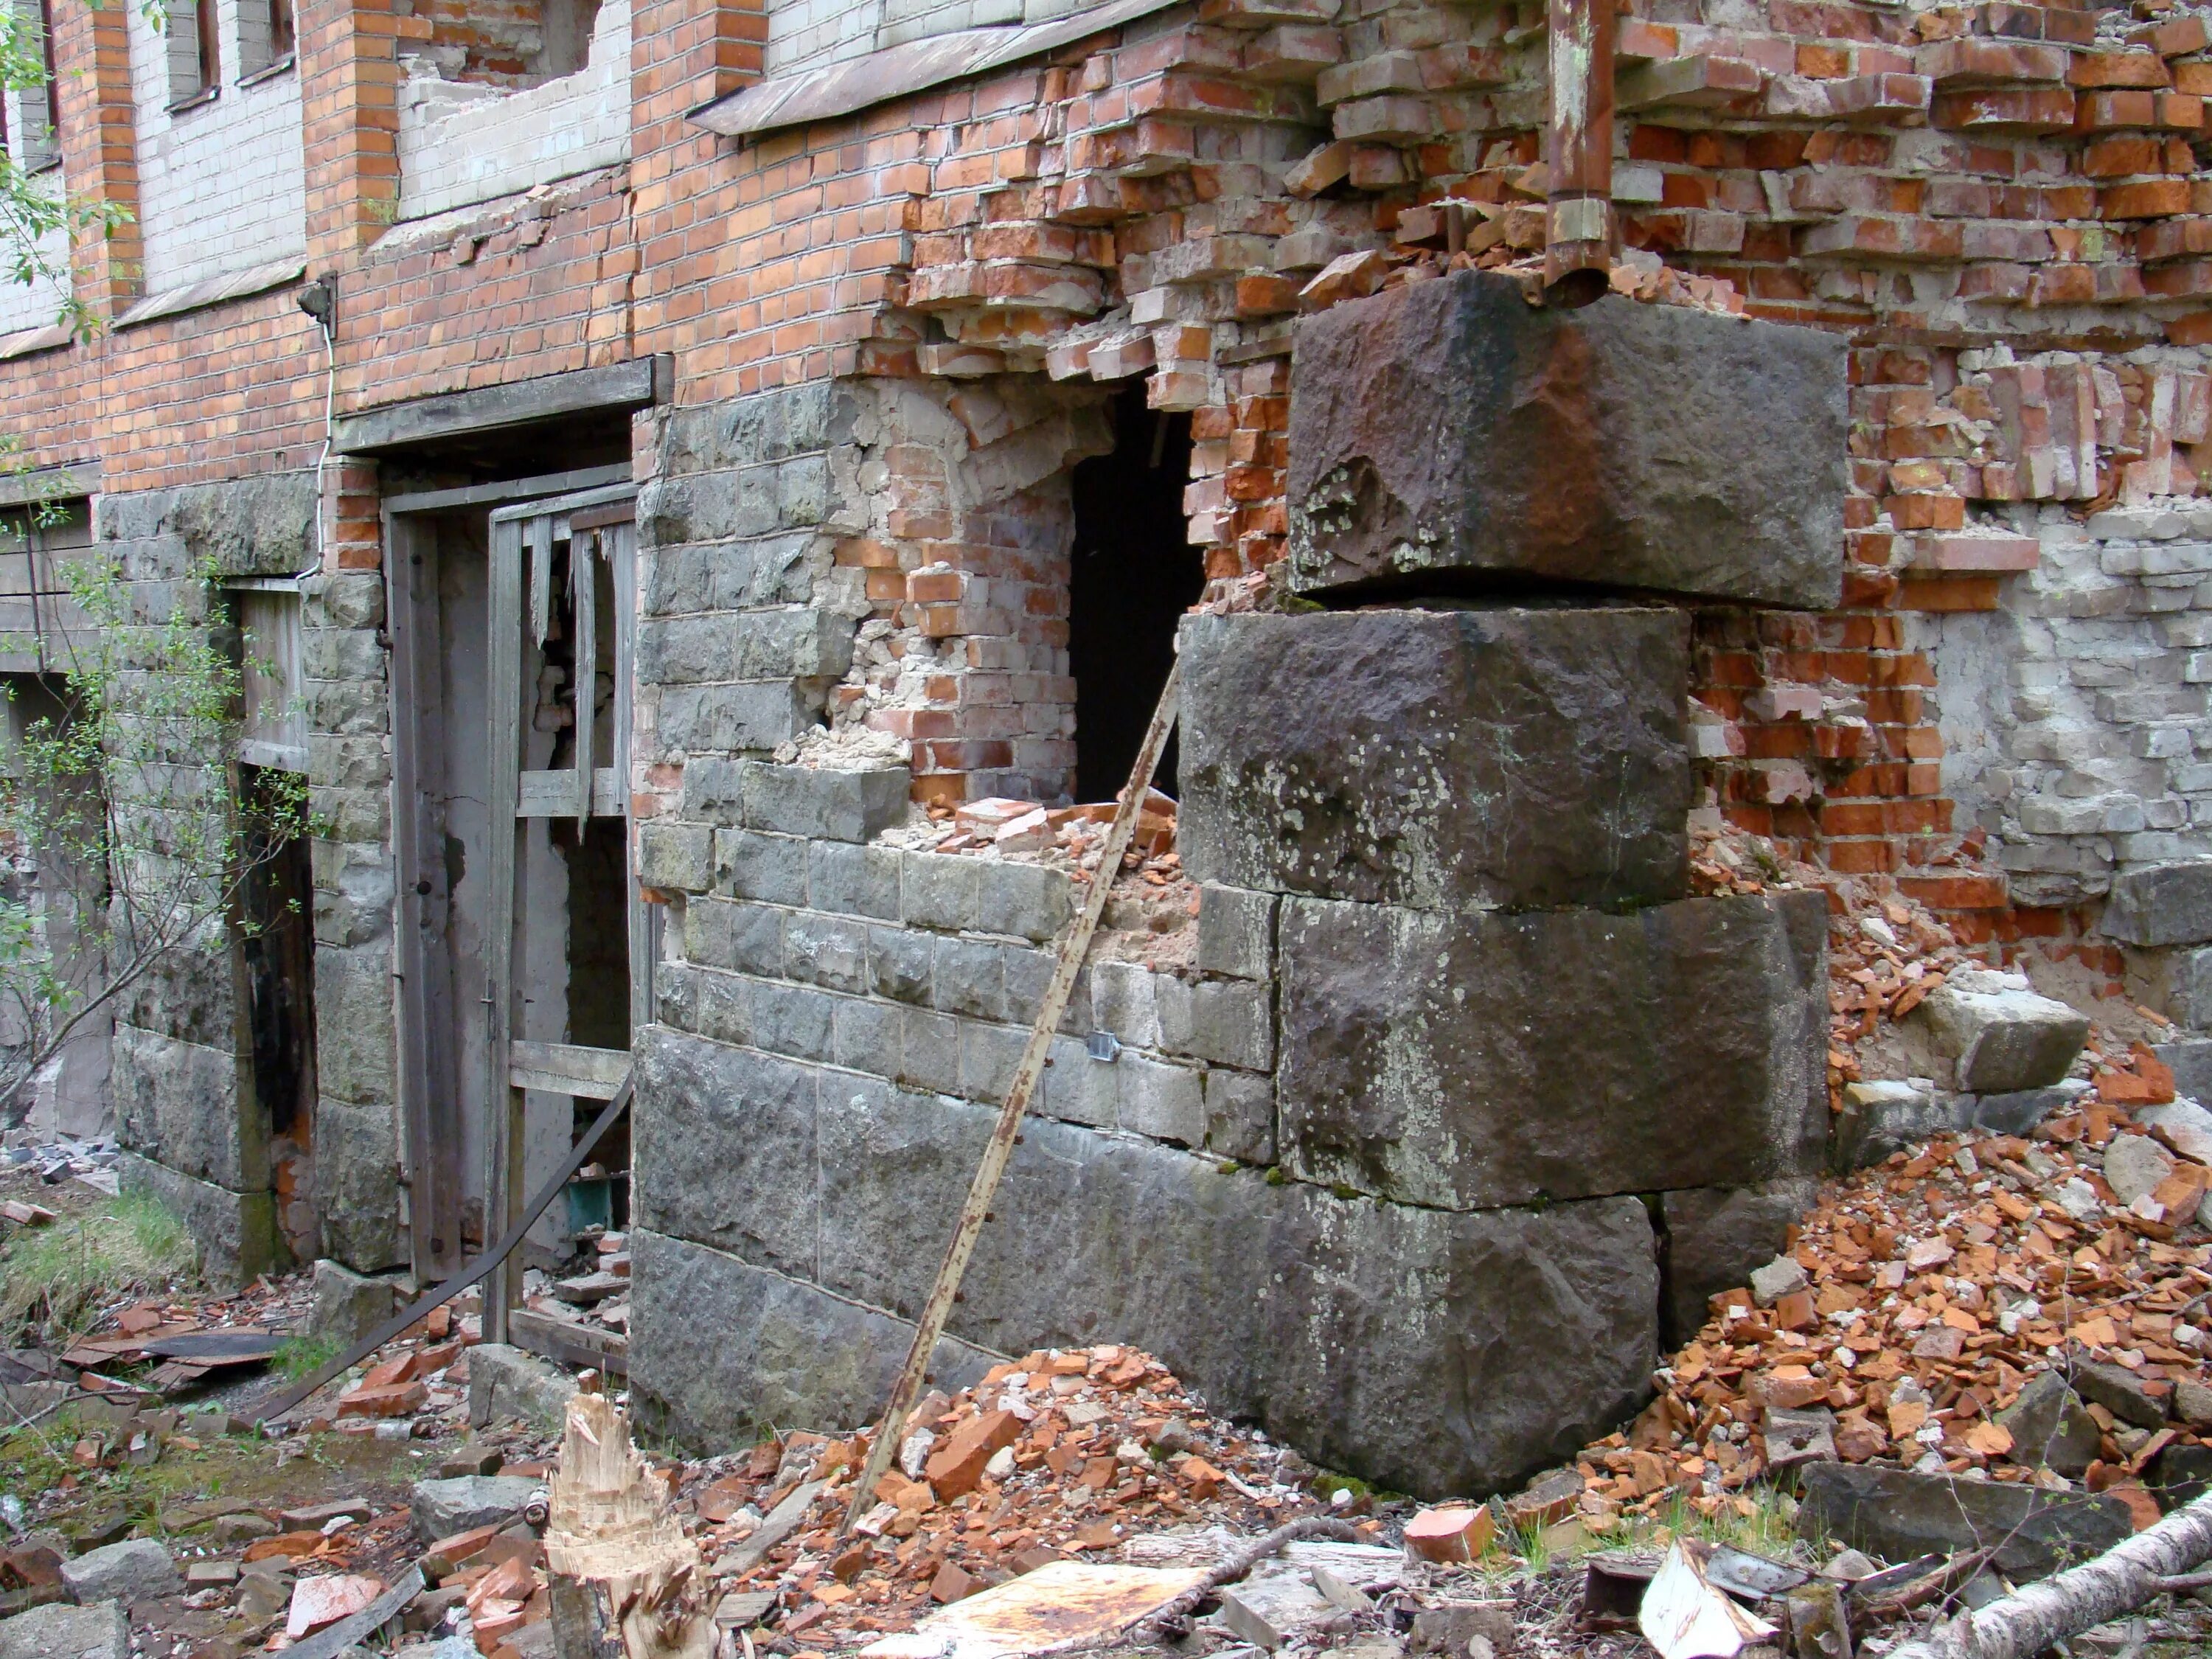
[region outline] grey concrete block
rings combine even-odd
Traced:
[[[471,1351],[471,1425],[477,1426],[509,1418],[521,1419],[545,1433],[559,1433],[564,1424],[567,1401],[576,1394],[575,1383],[541,1358],[506,1345],[486,1344]],[[411,1517],[416,1536],[426,1543],[478,1527],[508,1524],[520,1517],[532,1501],[545,1497],[546,1483],[532,1477],[504,1475],[474,1475],[417,1481],[410,1492]],[[479,1415],[476,1381],[479,1353],[489,1355],[489,1387],[483,1393],[485,1409]]]
[[[1206,1151],[1254,1165],[1268,1166],[1277,1162],[1274,1081],[1271,1076],[1217,1067],[1207,1070],[1202,1079],[1205,1121],[1204,1146]]]
[[[130,1624],[125,1609],[120,1601],[106,1601],[85,1607],[57,1603],[37,1607],[0,1620],[0,1659],[131,1659]]]
[[[659,690],[654,739],[662,754],[769,752],[816,723],[818,701],[802,682],[789,678],[763,681],[665,685]]]
[[[959,1085],[954,1092],[969,1100],[994,1105],[1003,1102],[1012,1085],[1027,1039],[1025,1030],[970,1020],[958,1021]]]
[[[876,1076],[895,1079],[901,1075],[903,1061],[904,1010],[895,1004],[860,998],[841,999],[833,1012],[833,1052],[836,1064]]]
[[[391,1099],[365,1103],[337,1100],[325,1093],[316,1103],[315,1164],[323,1251],[359,1270],[373,1272],[397,1266],[404,1259],[406,1246],[398,1223],[399,1117]]]
[[[2045,1492],[2024,1484],[1974,1481],[1874,1466],[1816,1462],[1802,1470],[1801,1512],[1831,1537],[1897,1562],[1934,1550],[1948,1553],[1987,1544],[1996,1548],[1996,1568],[2014,1581],[2044,1577],[2071,1563],[2094,1557],[2133,1535],[2126,1504],[2108,1494]]]
[[[744,823],[750,829],[861,843],[905,818],[911,774],[903,767],[848,772],[747,762],[742,777]]]
[[[1176,975],[1162,975],[1154,981],[1164,1052],[1193,1056],[1251,1071],[1267,1071],[1273,1067],[1274,1054],[1271,987],[1263,983],[1230,979],[1190,981]]]
[[[870,988],[877,995],[907,1004],[933,1004],[936,941],[933,936],[896,927],[871,927],[868,931]]]
[[[697,893],[706,892],[715,885],[714,830],[704,823],[647,821],[638,828],[639,878],[643,885]]]
[[[1273,935],[1278,895],[1206,884],[1200,887],[1196,964],[1202,972],[1252,980],[1267,980],[1273,971]]]
[[[340,1346],[350,1346],[395,1312],[399,1287],[393,1280],[372,1277],[355,1272],[341,1263],[325,1257],[313,1264],[313,1302],[307,1328],[311,1335],[334,1339]]]
[[[1437,909],[1606,905],[1668,900],[1685,892],[1691,779],[1685,711],[1690,658],[1686,612],[1625,606],[1600,609],[1467,608],[1186,617],[1182,625],[1181,848],[1187,870],[1200,883]]]
[[[728,1048],[655,1027],[641,1032],[635,1049],[638,1082],[635,1107],[634,1194],[639,1224],[726,1250],[762,1265],[801,1273],[811,1271],[818,1236],[817,1125],[818,1091],[838,1085],[834,1074],[747,1049]]]
[[[1139,963],[1117,961],[1100,961],[1090,968],[1092,1029],[1112,1033],[1125,1046],[1143,1048],[1158,1048],[1164,1041],[1158,1000],[1158,975]]]
[[[1460,1208],[1705,1185],[1742,1185],[1819,1170],[1826,1146],[1825,897],[1816,891],[1685,901],[1620,915],[1586,910],[1457,916],[1298,898],[1285,901],[1279,929],[1280,1041],[1279,1111],[1284,1164],[1301,1177],[1425,1205]]]
[[[696,896],[684,905],[683,935],[685,958],[694,963],[778,977],[785,970],[785,925],[790,913],[773,906]]]
[[[957,1094],[961,1089],[961,1024],[952,1017],[908,1006],[902,1012],[901,1058],[896,1080],[905,1085],[945,1094]]]
[[[738,1447],[801,1425],[851,1425],[880,1412],[913,1339],[913,1325],[872,1308],[713,1249],[640,1228],[632,1231],[633,1274],[630,1384],[642,1425],[702,1449]],[[933,1385],[949,1390],[972,1385],[1001,1357],[946,1337],[933,1355]]]
[[[202,1275],[217,1288],[235,1289],[248,1285],[261,1273],[282,1267],[289,1258],[276,1225],[273,1198],[266,1189],[242,1194],[192,1177],[126,1151],[117,1165],[121,1191],[151,1196],[178,1217],[191,1237]]]
[[[751,763],[694,755],[684,763],[679,796],[679,812],[686,819],[733,825],[743,823],[744,771]]]
[[[221,1049],[174,1041],[118,1023],[112,1041],[111,1075],[121,1142],[185,1175],[240,1192],[265,1188],[269,1179],[265,1128],[252,1103],[239,1056]]]
[[[805,907],[809,902],[810,887],[808,868],[811,842],[799,837],[766,835],[737,829],[714,830],[715,890],[729,896],[795,908]]]
[[[1116,1126],[1120,1064],[1091,1059],[1082,1042],[1068,1036],[1055,1036],[1048,1051],[1048,1064],[1039,1096],[1031,1109],[1034,1113],[1072,1122],[1109,1129]]]
[[[2101,931],[2113,939],[2138,946],[2166,946],[2212,943],[2212,860],[2202,860],[2120,872],[2112,878],[2110,896],[2100,924]]]
[[[1720,1291],[1747,1285],[1752,1270],[1773,1260],[1784,1249],[1790,1227],[1813,1207],[1819,1194],[1819,1181],[1812,1177],[1795,1177],[1747,1188],[1684,1189],[1667,1192],[1661,1196],[1664,1233],[1662,1278],[1662,1345],[1670,1348],[1691,1340],[1707,1321],[1709,1299]]]
[[[933,940],[933,1003],[940,1012],[1001,1022],[1008,1018],[1001,948],[991,943],[957,938],[939,938]]]
[[[750,1044],[754,1041],[751,993],[755,981],[732,975],[708,971],[696,972],[696,1005],[690,1028],[703,1036],[725,1043]]]
[[[949,931],[984,931],[981,913],[981,874],[984,860],[950,854],[909,853],[902,855],[902,918],[910,924]]]
[[[1960,1097],[1957,1109],[1967,1125],[1994,1133],[2027,1135],[2050,1116],[2070,1109],[2091,1087],[2086,1081],[2069,1079],[2050,1088]]]
[[[1201,1074],[1197,1068],[1175,1065],[1141,1054],[1124,1053],[1116,1061],[1116,1125],[1124,1131],[1185,1146],[1198,1146],[1204,1139],[1206,1121]]]
[[[809,902],[815,909],[885,921],[897,921],[900,915],[900,856],[893,848],[817,840],[807,844]]]
[[[1065,872],[1018,861],[970,860],[979,864],[978,916],[983,929],[1043,942],[1056,939],[1066,926],[1073,911],[1072,884]]]
[[[83,1607],[114,1601],[125,1606],[183,1594],[184,1582],[167,1548],[157,1540],[136,1537],[94,1548],[61,1564],[61,1579],[72,1601]]]
[[[789,914],[784,929],[784,973],[790,978],[830,989],[858,994],[867,989],[867,927],[856,919],[826,915],[814,911],[799,911]]]
[[[2189,1038],[2154,1046],[2154,1052],[2173,1072],[2178,1094],[2212,1106],[2212,1038]]]
[[[2001,1093],[2049,1087],[2063,1079],[2087,1037],[2090,1021],[2065,1004],[2035,994],[2025,975],[1976,969],[1956,969],[1923,1000],[1914,1015],[1931,1035],[1939,1051],[1954,1061],[1955,1087],[1966,1093]]]
[[[753,1040],[757,1046],[772,1053],[805,1060],[828,1060],[834,1052],[833,1020],[839,998],[831,994],[808,988],[756,980],[750,995]]]
[[[1820,610],[1839,602],[1847,437],[1844,341],[1827,331],[1730,319],[1609,296],[1580,310],[1530,308],[1512,281],[1467,271],[1334,307],[1300,322],[1290,420],[1288,495],[1290,580],[1298,592],[1440,584],[1505,575]]]
[[[1838,1174],[1873,1166],[1893,1152],[1941,1131],[1962,1127],[1956,1097],[1938,1097],[1929,1082],[1889,1079],[1845,1085],[1842,1106],[1832,1129],[1831,1166]]]

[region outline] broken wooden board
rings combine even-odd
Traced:
[[[1116,1636],[1200,1583],[1205,1574],[1200,1569],[1157,1569],[1062,1560],[959,1601],[923,1620],[913,1631],[887,1636],[861,1650],[862,1659],[1010,1659],[1013,1656],[1042,1656]]]

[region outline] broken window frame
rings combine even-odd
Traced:
[[[307,728],[304,699],[302,605],[299,577],[240,577],[226,579],[223,586],[244,643],[241,684],[241,735],[237,744],[237,757],[242,763],[266,769],[305,773],[308,770]]]
[[[296,60],[296,20],[292,0],[240,0],[237,18],[239,66],[238,86],[248,87],[275,76],[293,67]]]
[[[218,0],[191,0],[191,3],[174,5],[165,15],[167,64],[169,97],[168,112],[174,115],[215,100],[221,92],[220,15]]]

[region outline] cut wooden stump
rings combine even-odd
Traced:
[[[545,1542],[555,1639],[561,1659],[711,1659],[715,1635],[701,1557],[672,1512],[666,1480],[647,1465],[632,1443],[628,1419],[601,1394],[580,1394],[568,1402],[562,1449],[550,1486],[550,1513]]]

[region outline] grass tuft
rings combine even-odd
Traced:
[[[335,1358],[343,1351],[340,1340],[335,1334],[313,1334],[300,1333],[287,1336],[272,1356],[271,1364],[289,1380],[295,1381],[312,1373]]]
[[[155,1200],[143,1194],[127,1194],[107,1200],[100,1207],[41,1229],[15,1231],[0,1247],[0,1340],[10,1345],[26,1336],[58,1350],[87,1334],[109,1306],[122,1297],[177,1288],[192,1279],[195,1256],[192,1240],[180,1221]]]

